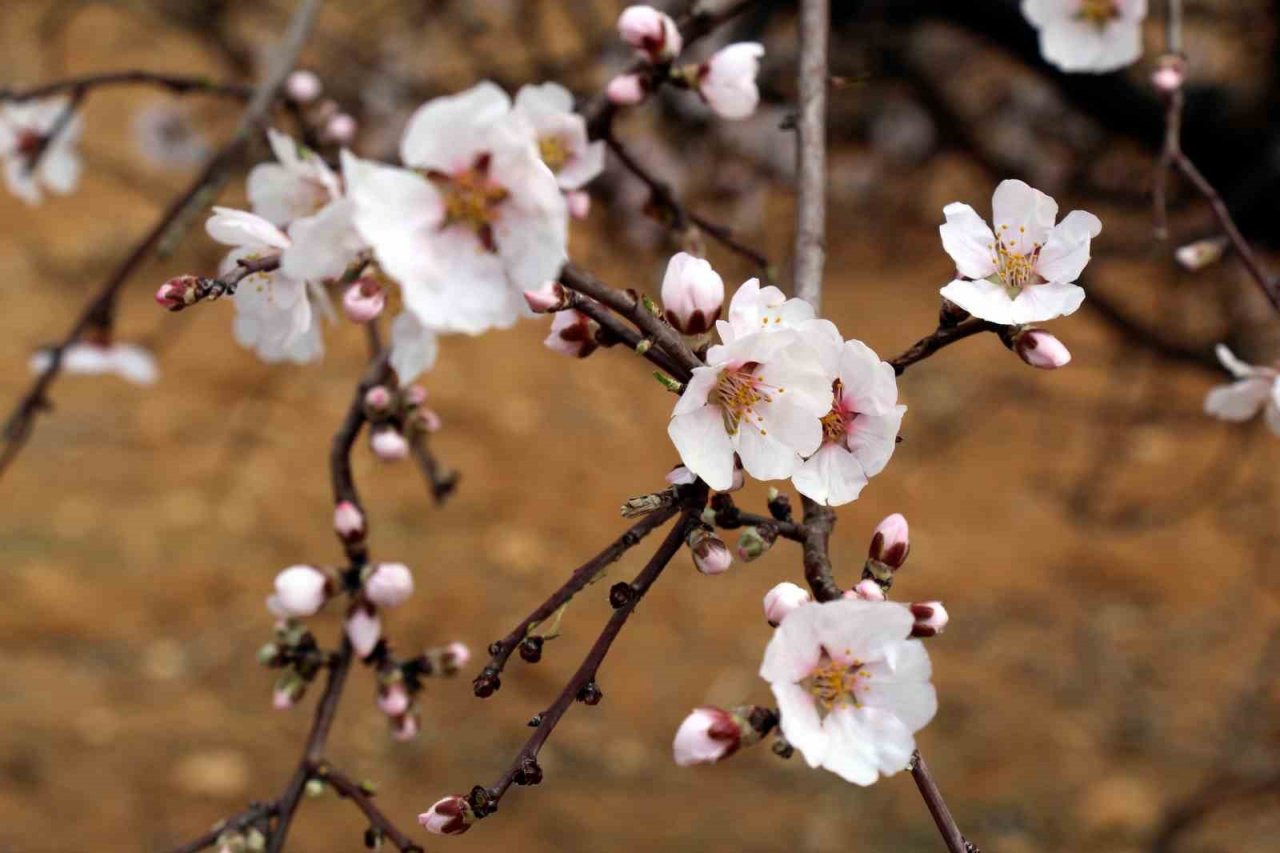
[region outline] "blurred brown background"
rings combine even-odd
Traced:
[[[1257,361],[1274,357],[1276,325],[1233,260],[1192,277],[1150,242],[1151,107],[1144,83],[1159,37],[1151,24],[1147,56],[1102,99],[1027,60],[1035,44],[1010,2],[836,4],[828,315],[888,358],[934,327],[938,288],[953,272],[935,231],[945,202],[964,199],[985,214],[997,180],[1016,175],[1104,219],[1081,314],[1052,326],[1076,357],[1067,370],[1034,373],[992,339],[972,339],[910,370],[899,385],[910,410],[894,462],[840,518],[834,548],[843,581],[853,583],[873,524],[895,510],[911,519],[914,554],[897,587],[904,598],[943,598],[954,620],[932,647],[942,710],[920,740],[963,828],[988,851],[1149,851],[1169,816],[1206,791],[1230,802],[1177,841],[1177,851],[1275,850],[1277,815],[1277,440],[1258,423],[1232,427],[1201,416],[1202,394],[1223,376],[1197,362],[1223,337]],[[0,486],[0,851],[164,850],[283,785],[301,746],[310,711],[272,712],[270,675],[252,661],[271,629],[262,601],[277,570],[296,561],[335,562],[325,453],[362,362],[362,338],[350,326],[331,329],[321,366],[266,367],[231,340],[229,303],[166,316],[149,296],[167,275],[213,270],[220,254],[196,225],[173,256],[153,261],[124,293],[117,334],[156,349],[163,378],[147,390],[109,379],[63,378],[30,446]],[[783,542],[764,559],[710,579],[681,562],[646,600],[602,670],[603,704],[573,709],[544,752],[545,783],[511,793],[500,813],[460,839],[427,839],[428,850],[935,851],[941,846],[906,775],[861,790],[756,749],[717,767],[680,770],[670,762],[670,737],[690,706],[768,699],[754,673],[768,636],[758,599],[776,581],[800,578],[798,551]],[[380,466],[361,448],[356,471],[370,508],[374,554],[413,566],[420,594],[385,621],[401,649],[463,639],[480,655],[576,565],[622,529],[620,500],[653,489],[675,458],[664,431],[671,400],[627,353],[605,351],[576,363],[541,348],[545,320],[509,332],[447,341],[427,384],[445,425],[434,446],[464,476],[455,499],[435,509],[411,466]],[[620,2],[332,0],[303,59],[363,122],[358,151],[388,154],[409,111],[428,96],[492,77],[512,86],[552,76],[589,95],[626,61],[610,33]],[[78,193],[34,209],[0,197],[0,398],[8,405],[26,386],[28,354],[55,337],[191,171],[179,152],[167,166],[140,145],[136,121],[190,126],[194,156],[230,129],[235,106],[136,89],[94,94],[85,111],[86,176]],[[423,736],[408,746],[390,741],[367,672],[355,674],[331,744],[334,761],[379,783],[381,804],[404,824],[439,796],[495,780],[529,732],[523,723],[559,690],[607,614],[602,585],[574,605],[540,665],[513,663],[494,699],[473,699],[466,677],[427,685]],[[142,67],[250,80],[293,5],[282,0],[8,1],[0,9],[0,82],[31,83],[89,71]],[[638,111],[620,127],[639,157],[673,182],[689,202],[785,261],[791,230],[791,134],[781,128],[792,87],[790,4],[763,2],[732,34],[767,42],[763,110],[746,124],[711,123],[683,96]],[[1235,188],[1266,187],[1276,54],[1270,2],[1188,2],[1194,137]],[[656,291],[670,246],[658,226],[635,215],[644,193],[612,168],[589,222],[574,227],[573,255],[612,284]],[[330,797],[304,802],[291,850],[361,850],[359,814]],[[1202,203],[1178,196],[1173,226],[1181,238],[1214,233]],[[1257,239],[1277,236],[1257,198],[1232,193]],[[710,256],[732,285],[752,271],[713,245]],[[1191,353],[1180,361],[1134,343],[1145,331]],[[1268,795],[1234,799],[1232,786],[1261,784]],[[322,637],[338,630],[330,615],[316,621]],[[760,488],[739,503],[763,510]],[[239,177],[222,197],[243,201]]]

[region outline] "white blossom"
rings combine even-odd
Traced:
[[[1023,0],[1021,8],[1024,15],[1038,31],[1041,52],[1045,60],[1065,72],[1081,72],[1102,73],[1114,71],[1136,62],[1142,54],[1142,24],[1147,14],[1147,0]]]
[[[589,142],[585,118],[573,110],[573,97],[569,91],[557,83],[548,82],[540,85],[526,85],[517,92],[514,105],[515,112],[529,124],[536,139],[540,158],[555,175],[562,191],[579,190],[602,172],[604,164],[604,142]]]
[[[135,384],[152,385],[158,378],[158,368],[154,356],[143,347],[128,343],[101,343],[90,341],[82,341],[71,344],[63,350],[60,362],[61,371],[70,374],[93,375],[113,375]],[[47,349],[42,349],[33,354],[30,361],[31,371],[42,374],[52,364],[52,353]]]
[[[47,99],[18,102],[7,102],[0,106],[0,158],[6,186],[11,193],[30,205],[40,204],[45,190],[59,195],[71,194],[77,186],[82,168],[78,145],[82,130],[81,117],[73,114],[54,137],[45,142],[45,137],[52,132],[70,101],[65,97],[59,96]],[[35,169],[31,169],[32,157],[40,157]]]
[[[1276,435],[1280,435],[1280,371],[1273,367],[1249,365],[1235,356],[1227,346],[1219,344],[1216,349],[1217,358],[1236,380],[1231,383],[1212,389],[1206,397],[1204,405],[1206,413],[1223,420],[1237,422],[1250,420],[1263,410],[1267,427]]]
[[[267,133],[270,145],[277,162],[260,163],[250,171],[247,182],[247,190],[252,211],[277,226],[284,227],[293,221],[316,213],[331,201],[341,196],[341,185],[337,176],[318,155],[289,136],[269,127]]]
[[[764,46],[758,43],[735,43],[721,49],[699,68],[697,82],[698,92],[715,113],[723,118],[735,120],[748,118],[754,113],[759,102],[759,94],[756,78],[758,73],[760,57],[764,55]]]

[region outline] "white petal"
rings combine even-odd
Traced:
[[[844,399],[853,403],[853,410],[863,414],[876,415],[891,413],[896,408],[898,393],[896,375],[891,365],[881,360],[877,354],[861,341],[849,340],[842,345],[838,370]]]
[[[931,665],[927,651],[919,640],[910,640],[895,647],[895,666],[891,669],[886,663],[878,662],[867,664],[864,668],[870,675],[858,692],[858,699],[863,706],[882,709],[892,713],[913,733],[925,727],[935,716],[938,704],[936,690],[930,682]]]
[[[820,504],[834,506],[842,505],[857,499],[862,489],[868,481],[867,474],[853,453],[836,444],[824,444],[813,456],[803,462],[792,478],[793,484],[800,493]]]
[[[1003,286],[983,279],[973,280],[956,279],[940,289],[941,296],[978,318],[1000,324],[1008,325],[1014,323],[1013,303]]]
[[[854,784],[868,785],[876,781],[876,772],[887,776],[906,768],[915,749],[915,741],[906,725],[893,714],[877,708],[846,708],[835,710],[823,723],[830,737],[822,766]]]
[[[1052,198],[1020,180],[1006,179],[998,185],[993,195],[993,234],[1014,251],[1027,255],[1031,254],[1036,245],[1043,246],[1056,220],[1058,205]]]
[[[493,228],[495,241],[512,284],[519,291],[536,288],[557,277],[567,258],[568,207],[554,175],[541,160],[530,154],[518,154],[494,159],[493,174],[512,194],[501,206],[499,217]]]
[[[747,422],[745,417],[735,436],[734,446],[738,453],[745,471],[754,478],[766,481],[789,478],[801,461],[796,450],[776,437],[763,431],[755,425]],[[819,424],[819,441],[821,429]]]
[[[819,767],[828,750],[829,736],[820,718],[813,698],[805,688],[793,683],[773,682],[771,687],[778,704],[780,715],[780,726],[784,736],[790,744],[801,752],[810,767]]]
[[[282,254],[281,269],[286,276],[301,280],[320,281],[341,276],[365,244],[355,228],[353,220],[355,204],[351,199],[341,198],[332,202],[314,215],[301,218],[291,223],[288,233],[292,243]]]
[[[1206,413],[1220,419],[1235,422],[1245,421],[1255,416],[1271,396],[1273,384],[1268,378],[1251,378],[1237,381],[1227,385],[1214,388],[1206,396],[1204,407]]]
[[[118,343],[111,346],[114,370],[120,377],[136,384],[147,385],[153,384],[158,379],[158,367],[155,359],[149,351],[137,345],[124,343]]]
[[[901,422],[906,410],[906,406],[896,406],[889,413],[882,415],[857,415],[847,436],[848,445],[858,460],[866,476],[871,477],[881,472],[887,464],[896,448]]]
[[[952,203],[944,208],[945,222],[939,229],[944,249],[953,259],[960,274],[968,278],[981,279],[991,275],[997,270],[993,257],[995,238],[989,226],[968,204]]]
[[[668,433],[685,466],[702,478],[712,489],[727,490],[732,486],[734,465],[733,450],[729,435],[725,430],[722,415],[718,407],[708,405],[690,413],[673,416],[668,427]]]
[[[418,109],[411,118],[401,141],[400,154],[402,162],[409,166],[434,170],[450,174],[473,167],[476,156],[491,150],[494,126],[506,118],[510,110],[510,100],[500,87],[489,81],[485,81],[459,94],[433,99]]]
[[[1245,378],[1259,375],[1260,369],[1244,362],[1236,356],[1225,344],[1220,343],[1215,346],[1215,353],[1220,363],[1236,378]]]
[[[676,404],[673,411],[673,415],[679,415],[688,414],[701,408],[706,404],[711,391],[715,388],[720,376],[720,371],[712,367],[698,367],[693,369],[691,377]]]
[[[1012,303],[1012,322],[1016,324],[1026,324],[1045,321],[1074,313],[1084,301],[1086,293],[1084,289],[1074,284],[1053,282],[1024,287]]]
[[[214,206],[212,216],[206,221],[206,230],[210,237],[221,244],[237,247],[283,249],[289,245],[288,237],[274,225],[265,219],[249,212]]]
[[[761,427],[768,432],[769,437],[776,440],[803,457],[812,453],[821,445],[823,432],[820,416],[815,414],[815,409],[799,396],[789,390],[775,395],[773,403],[760,407]]]
[[[1080,275],[1090,259],[1090,241],[1101,232],[1101,221],[1093,214],[1082,211],[1072,211],[1051,231],[1037,261],[1036,269],[1042,277],[1051,282],[1074,282]]]
[[[815,608],[816,631],[830,656],[841,663],[870,662],[884,657],[887,649],[904,641],[912,630],[914,619],[906,606],[895,602],[871,602],[854,599],[843,599]]]
[[[438,340],[436,334],[422,326],[411,312],[404,311],[392,322],[390,331],[391,345],[390,364],[395,371],[400,384],[404,386],[412,382],[423,372],[431,368],[437,358],[438,348]]]

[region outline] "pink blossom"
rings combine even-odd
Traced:
[[[379,709],[389,717],[398,717],[402,715],[410,708],[411,698],[407,689],[402,681],[396,680],[378,692],[376,703]]]
[[[732,556],[726,544],[718,536],[704,529],[697,529],[689,535],[688,544],[692,552],[694,564],[698,571],[705,575],[717,575],[726,571],[732,566]]]
[[[675,762],[678,766],[685,767],[697,764],[715,763],[731,755],[739,748],[742,738],[741,724],[732,713],[716,707],[704,706],[695,709],[687,716],[678,729],[673,742],[673,753]]]
[[[673,18],[649,5],[634,5],[624,9],[618,20],[618,31],[621,39],[654,62],[668,61],[678,55],[683,47],[682,38]]]
[[[329,578],[317,568],[306,565],[295,565],[279,572],[275,580],[275,599],[281,613],[293,617],[307,617],[315,614],[325,603],[329,594]]]
[[[404,602],[411,596],[414,589],[413,577],[408,567],[400,563],[379,563],[374,566],[365,579],[363,585],[365,595],[371,602],[380,607],[393,608]]]
[[[863,579],[853,589],[845,593],[845,597],[851,597],[866,601],[885,601],[886,597],[883,588],[872,579]]]
[[[374,650],[381,636],[381,627],[378,615],[372,608],[356,604],[349,612],[344,625],[344,630],[358,658],[363,659],[369,656]]]
[[[320,79],[315,73],[308,70],[295,70],[288,76],[285,86],[286,93],[290,99],[300,104],[308,104],[316,100],[322,94],[323,85]]]
[[[1015,351],[1024,362],[1031,366],[1041,369],[1057,369],[1069,363],[1072,356],[1064,344],[1052,334],[1040,329],[1027,329],[1016,336],[1014,340]]]
[[[456,835],[464,833],[469,829],[474,818],[470,806],[464,797],[457,795],[443,798],[432,805],[428,811],[419,815],[418,819],[423,828],[431,833],[441,835]]]
[[[376,280],[370,277],[363,277],[348,288],[343,294],[343,307],[346,317],[353,323],[361,324],[370,322],[381,314],[386,304],[386,293]]]
[[[759,94],[756,78],[758,73],[760,57],[764,55],[764,46],[758,43],[733,43],[717,52],[699,68],[697,85],[699,93],[714,112],[723,118],[735,120],[748,118],[754,113],[759,102]]]
[[[594,334],[593,322],[584,314],[572,308],[555,313],[548,336],[544,341],[544,345],[551,350],[571,357],[584,358],[593,353],[598,347]]]
[[[565,303],[565,293],[561,285],[555,281],[550,281],[535,290],[527,290],[523,292],[524,299],[531,310],[536,313],[547,313],[562,307]]]
[[[606,96],[611,103],[618,106],[631,106],[638,105],[648,97],[648,84],[643,76],[633,73],[627,73],[614,76],[606,86]]]
[[[420,731],[420,723],[418,715],[411,711],[394,718],[392,722],[392,738],[399,742],[406,742],[414,739]]]
[[[900,568],[905,562],[910,551],[909,527],[906,518],[901,513],[894,513],[883,519],[874,530],[868,553],[870,559],[884,564],[892,569]]]
[[[394,427],[389,424],[372,430],[370,441],[370,446],[374,453],[380,460],[388,462],[404,459],[408,455],[409,449],[407,441],[401,433]]]
[[[345,113],[339,113],[328,120],[323,129],[324,135],[335,144],[344,146],[348,145],[354,140],[358,130],[358,124],[354,117]]]
[[[698,335],[711,331],[722,310],[725,294],[723,281],[706,260],[681,252],[670,258],[662,284],[661,293],[662,304],[667,321],[679,331],[687,335]]]
[[[335,531],[340,538],[347,541],[355,541],[363,538],[365,529],[365,520],[363,514],[355,504],[349,501],[341,501],[335,506],[334,517],[334,525]]]
[[[798,608],[814,601],[810,592],[793,583],[785,582],[776,585],[767,592],[763,600],[764,613],[769,624],[775,628],[782,623],[784,619]]]
[[[949,618],[948,614],[940,601],[930,601],[910,604],[910,611],[915,620],[911,633],[911,637],[926,638],[931,637],[943,632],[948,624]]]
[[[570,215],[575,219],[581,220],[586,218],[589,214],[591,206],[591,197],[589,193],[583,190],[569,190],[565,195]]]

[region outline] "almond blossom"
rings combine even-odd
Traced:
[[[764,56],[764,48],[762,44],[745,42],[732,44],[720,50],[698,68],[696,83],[698,92],[715,113],[723,118],[734,120],[749,118],[755,111],[759,102],[759,93],[756,80],[759,68],[760,57]]]
[[[70,101],[64,96],[23,102],[7,102],[0,106],[0,156],[6,188],[29,205],[40,204],[45,190],[59,195],[69,194],[76,188],[82,168],[78,145],[82,128],[80,116],[76,113],[61,127],[53,138],[46,140],[47,135],[54,130]],[[38,156],[39,161],[33,170],[32,159]]]
[[[788,742],[802,753],[810,767],[823,767],[851,782],[865,786],[907,767],[915,748],[914,735],[936,715],[937,703],[929,657],[920,640],[909,639],[916,621],[910,609],[902,604],[843,598],[834,601],[797,607],[781,622],[766,650],[759,675],[769,682],[779,706],[781,729]]]
[[[669,260],[661,288],[661,298],[665,316],[669,323],[685,335],[696,335],[709,332],[720,315],[724,299],[724,285],[721,278],[706,260],[680,251]]]
[[[944,207],[946,222],[939,229],[945,250],[956,263],[958,277],[940,290],[943,297],[978,318],[999,324],[1014,325],[1044,321],[1076,312],[1085,297],[1085,291],[1074,283],[1090,259],[1090,241],[1100,233],[1101,223],[1094,214],[1074,210],[1055,226],[1058,206],[1052,198],[1019,180],[1004,180],[995,190],[992,204],[995,233],[969,205],[955,202]]]
[[[128,343],[104,343],[86,340],[69,345],[63,350],[60,361],[60,369],[69,374],[94,375],[114,375],[134,384],[143,385],[153,384],[158,379],[158,368],[154,356],[143,347]],[[30,361],[30,369],[36,373],[43,373],[52,365],[52,352],[46,348],[35,352]]]
[[[683,47],[683,40],[674,20],[668,15],[648,5],[633,5],[624,9],[619,18],[617,24],[620,37],[639,52],[654,62],[668,61],[678,55]]]
[[[1114,71],[1136,62],[1142,54],[1142,24],[1147,14],[1147,0],[1023,0],[1021,7],[1024,15],[1039,32],[1040,49],[1045,60],[1065,72],[1083,72],[1102,73]]]
[[[835,374],[829,411],[822,416],[823,441],[817,452],[807,458],[791,480],[800,493],[821,504],[836,506],[856,500],[870,478],[884,469],[894,451],[900,426],[907,407],[898,404],[895,369],[858,340],[842,341],[834,325],[823,321],[810,321],[811,342],[823,362],[825,372]]]
[[[517,92],[514,104],[514,111],[529,124],[536,138],[539,154],[543,162],[556,176],[559,186],[566,192],[580,189],[602,172],[604,164],[604,143],[589,141],[585,118],[574,111],[573,98],[569,91],[557,83],[549,82],[539,85],[526,85]]]
[[[493,83],[484,82],[463,93],[430,101],[414,114],[401,141],[400,156],[407,169],[384,166],[343,154],[348,193],[355,203],[355,226],[371,247],[382,268],[400,284],[406,306],[427,329],[477,334],[492,328],[510,327],[518,317],[529,315],[521,293],[556,278],[566,256],[568,209],[554,174],[542,160],[529,123],[513,113],[509,97]]]
[[[774,331],[799,328],[807,321],[813,320],[815,316],[814,308],[803,299],[787,297],[779,288],[772,286],[761,287],[758,279],[752,278],[739,287],[731,300],[727,320],[718,321],[716,325],[717,331],[724,343],[729,343],[738,337],[761,331]]]
[[[341,184],[338,177],[318,155],[289,136],[269,127],[266,134],[277,162],[260,163],[251,170],[247,180],[247,192],[253,212],[277,226],[284,227],[294,220],[313,215],[330,202],[341,196]]]
[[[1250,420],[1263,410],[1267,427],[1276,435],[1280,435],[1280,370],[1274,367],[1256,366],[1247,364],[1236,357],[1226,345],[1220,343],[1215,349],[1219,360],[1235,379],[1232,383],[1212,389],[1206,397],[1204,407],[1206,413],[1223,420],[1237,422]]]

